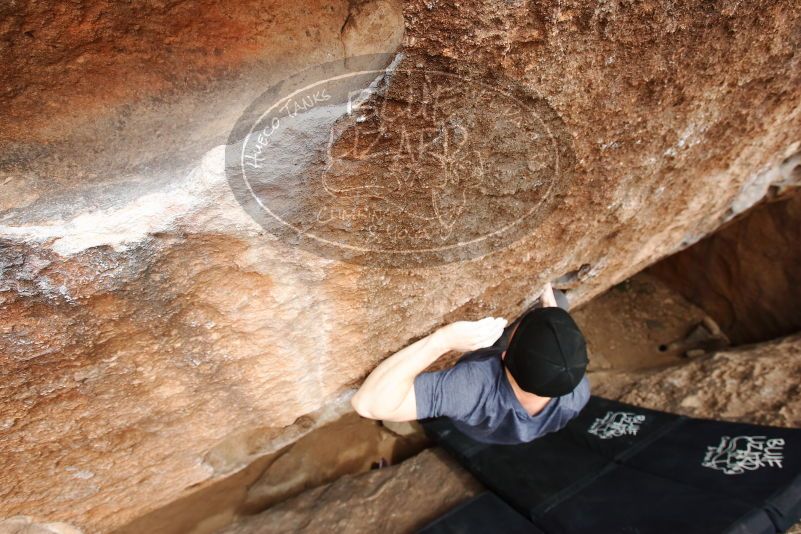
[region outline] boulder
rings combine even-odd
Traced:
[[[383,427],[380,422],[363,418],[351,410],[332,422],[320,425],[312,420],[302,423],[305,428],[316,427],[277,452],[252,458],[246,467],[228,476],[217,478],[211,483],[198,485],[177,500],[171,501],[115,530],[115,534],[139,534],[145,532],[158,532],[162,534],[209,534],[229,524],[237,514],[252,515],[309,489],[330,483],[343,476],[363,473],[380,466],[394,465],[417,453],[430,444],[424,436],[416,435],[405,437],[394,434]],[[215,453],[215,462],[222,462],[231,457],[232,448],[221,449]],[[242,444],[240,440],[230,445]]]
[[[723,351],[661,370],[627,372],[601,371],[589,375],[594,394],[640,406],[696,417],[789,427],[801,427],[801,400],[796,392],[801,371],[801,334],[769,342]]]
[[[75,6],[28,0],[2,6],[4,112],[0,120],[0,441],[0,517],[33,516],[39,521],[68,523],[88,532],[107,532],[283,446],[329,419],[315,415],[347,401],[348,392],[383,358],[446,322],[495,314],[513,318],[535,301],[544,282],[557,279],[576,305],[670,253],[690,245],[763,198],[771,186],[789,187],[798,178],[788,164],[799,151],[801,8],[788,2],[720,1],[621,3],[469,1],[452,6],[426,0],[313,2],[185,0],[141,6],[94,0]],[[312,102],[295,115],[265,167],[272,177],[248,198],[226,152],[252,139],[245,126],[272,88],[287,89],[321,64],[365,73],[337,106]],[[286,235],[281,216],[313,225],[312,231]]]
[[[312,489],[256,515],[241,518],[230,526],[220,530],[218,534],[250,534],[274,532],[329,532],[402,533],[415,531],[463,501],[479,493],[483,486],[443,451],[437,448],[426,450],[398,465],[380,469],[356,476],[347,475],[330,484]]]
[[[33,518],[26,516],[16,516],[4,520],[0,520],[0,534],[83,534],[79,530],[65,523],[37,523]]]
[[[649,271],[685,297],[702,308],[714,318],[732,341],[737,344],[757,343],[792,334],[801,329],[801,257],[801,190],[796,190],[760,205],[693,246],[652,266]],[[792,171],[801,175],[801,157]]]

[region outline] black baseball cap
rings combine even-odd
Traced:
[[[570,393],[578,384],[584,376],[588,362],[586,342],[578,326],[568,312],[558,307],[548,307],[533,309],[522,318],[507,348],[504,363],[520,387],[525,391],[544,397],[557,397]]]

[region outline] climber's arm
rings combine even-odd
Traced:
[[[492,345],[500,336],[506,323],[506,319],[489,317],[478,321],[459,321],[446,326],[410,345],[386,359],[371,373],[351,400],[354,409],[362,416],[373,419],[400,421],[417,419],[414,385],[415,377],[441,356],[450,350],[468,351]]]

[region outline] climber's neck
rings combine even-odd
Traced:
[[[529,415],[532,416],[540,413],[551,399],[550,397],[542,397],[535,394],[523,391],[512,376],[508,369],[504,368],[504,372],[511,386],[515,396],[520,404]]]

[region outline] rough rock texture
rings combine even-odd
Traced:
[[[248,0],[234,4],[220,0],[187,0],[133,4],[103,0],[57,5],[41,0],[24,0],[0,6],[0,49],[5,67],[0,75],[4,112],[0,120],[0,142],[4,148],[0,160],[5,175],[13,179],[4,186],[3,209],[27,206],[40,199],[53,201],[56,194],[73,192],[73,206],[64,205],[63,210],[78,213],[108,205],[115,199],[122,204],[144,193],[128,189],[179,180],[182,173],[175,173],[227,138],[231,123],[246,105],[269,84],[306,65],[345,56],[347,42],[362,43],[385,37],[379,49],[370,52],[395,50],[399,37],[400,10],[398,4],[376,2],[382,6],[395,5],[396,19],[391,33],[376,33],[374,27],[357,19],[343,29],[349,18],[349,1],[311,1],[299,6],[276,0]],[[122,180],[130,183],[108,197],[75,195],[85,185],[118,183]]]
[[[801,330],[801,198],[801,191],[795,190],[789,197],[760,205],[714,234],[689,248],[651,267],[649,271],[709,313],[736,344],[754,343],[788,335]],[[801,177],[801,158],[793,171]]]
[[[160,534],[209,534],[230,523],[237,514],[253,514],[262,511],[271,505],[299,494],[304,490],[332,482],[343,475],[363,473],[378,465],[395,465],[430,445],[422,430],[402,436],[389,431],[380,422],[365,419],[350,411],[335,421],[316,428],[296,441],[277,452],[254,459],[247,467],[233,474],[194,488],[180,499],[170,502],[116,530],[114,534],[137,534],[156,531]]]
[[[594,394],[646,407],[699,417],[790,427],[801,427],[801,398],[798,379],[801,374],[801,334],[771,342],[722,352],[681,365],[654,372],[623,372],[605,371],[593,373],[590,378]]]
[[[688,349],[692,349],[695,345],[683,343],[687,335],[705,316],[704,312],[690,303],[655,277],[644,273],[639,273],[571,312],[587,340],[590,361],[589,370],[613,369],[617,371],[658,367],[681,362]]]
[[[25,516],[17,516],[4,520],[0,520],[0,534],[82,534],[79,530],[69,525],[62,523],[37,523],[31,517]]]
[[[244,518],[227,528],[220,530],[220,534],[251,534],[273,532],[325,532],[403,533],[415,531],[456,505],[480,492],[483,486],[441,449],[428,449],[401,464],[355,476],[346,476],[330,484],[313,489],[255,516]]]
[[[413,438],[402,438],[380,427],[379,423],[366,421],[352,412],[325,432],[316,432],[311,440],[301,440],[269,466],[255,483],[250,486],[244,506],[245,510],[260,510],[308,488],[319,486],[348,473],[356,473],[368,470],[373,466],[395,464],[423,448],[424,440],[418,435]]]
[[[305,415],[335,402],[382,358],[444,322],[489,314],[516,315],[535,300],[543,283],[558,278],[574,303],[583,302],[663,256],[692,243],[762,198],[773,184],[790,184],[801,131],[801,9],[793,2],[747,0],[592,4],[566,1],[460,2],[458,7],[422,0],[399,5],[384,1],[303,3],[182,1],[151,4],[134,13],[128,5],[95,0],[68,8],[32,0],[1,7],[4,113],[0,119],[0,406],[0,518],[26,514],[40,521],[70,523],[88,532],[108,531],[303,434]],[[492,142],[473,136],[472,154],[447,170],[494,168],[498,178],[529,172],[533,181],[515,185],[538,201],[525,237],[470,261],[395,269],[349,264],[316,255],[265,233],[239,206],[226,182],[223,143],[244,107],[273,82],[312,64],[367,52],[395,52],[396,68],[458,69],[471,79],[507,89],[546,118],[565,168],[556,173],[554,160],[521,162],[534,122],[506,117],[501,105],[473,107],[476,125],[494,128]],[[305,130],[287,147],[282,162],[307,162],[308,154],[327,146],[331,127]],[[345,184],[375,178],[399,184],[408,179],[352,156],[338,172]],[[463,99],[438,103],[443,129],[436,143],[461,143]],[[505,210],[465,212],[447,196],[443,212],[449,225],[462,216],[480,228],[492,226]],[[317,202],[303,180],[315,168],[298,166],[294,206]],[[342,120],[335,148],[351,139],[362,123]],[[517,189],[483,188],[488,204]],[[452,162],[428,158],[425,172]]]

